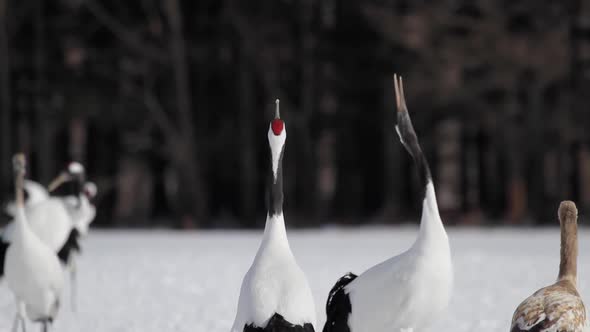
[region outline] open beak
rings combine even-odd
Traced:
[[[67,173],[65,172],[63,172],[55,178],[49,185],[48,188],[49,192],[53,192],[56,189],[62,184],[66,182],[71,180],[71,176]]]

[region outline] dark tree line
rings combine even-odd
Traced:
[[[556,203],[565,198],[577,200],[583,213],[590,205],[590,119],[587,89],[590,70],[590,2],[578,0],[547,3],[530,0],[358,1],[329,0],[241,1],[234,0],[196,1],[166,0],[110,1],[88,0],[31,1],[0,0],[0,166],[0,188],[10,198],[10,155],[20,149],[31,156],[31,177],[46,184],[69,159],[83,162],[100,189],[98,224],[118,226],[172,225],[178,227],[254,226],[265,212],[264,192],[269,166],[266,136],[274,99],[280,97],[288,134],[285,159],[286,209],[293,225],[308,226],[324,223],[397,222],[416,216],[420,202],[413,166],[394,134],[395,115],[392,74],[403,75],[410,112],[434,172],[441,209],[449,222],[474,223],[504,220],[515,223],[553,221]]]

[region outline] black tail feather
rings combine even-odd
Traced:
[[[283,189],[283,168],[282,166],[284,149],[281,153],[278,163],[279,163],[277,170],[277,176],[275,180],[272,169],[272,162],[271,160],[270,180],[268,194],[268,215],[271,216],[275,215],[279,215],[283,213],[283,202],[284,198]]]
[[[349,297],[344,288],[358,276],[349,272],[338,280],[331,290],[326,303],[326,313],[327,319],[322,332],[350,332],[348,324],[348,317],[352,310]]]
[[[305,323],[302,325],[295,325],[285,320],[283,316],[277,313],[275,313],[270,319],[267,324],[265,328],[258,327],[252,324],[247,324],[244,328],[244,332],[302,332],[314,332],[313,324],[309,323]]]
[[[65,243],[57,254],[59,258],[62,263],[66,264],[68,263],[73,252],[80,252],[81,248],[79,242],[80,235],[77,229],[73,228],[70,233]]]
[[[399,136],[401,142],[412,157],[419,171],[421,185],[425,188],[428,183],[433,181],[432,180],[431,172],[427,161],[423,153],[409,115],[406,104],[405,99],[402,80],[400,76],[398,81],[397,75],[394,75],[394,81],[396,97],[397,109],[398,112],[396,130]]]
[[[4,276],[4,272],[5,258],[6,254],[9,244],[0,240],[0,279]]]

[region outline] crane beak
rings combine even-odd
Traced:
[[[48,188],[49,192],[52,192],[56,189],[62,184],[72,179],[70,175],[71,174],[65,173],[67,172],[62,172],[49,184]]]

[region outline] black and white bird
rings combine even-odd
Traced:
[[[282,331],[313,332],[316,320],[314,300],[306,278],[303,272],[296,262],[288,242],[283,213],[283,176],[282,164],[286,135],[285,124],[279,115],[279,101],[277,98],[275,117],[270,124],[268,134],[271,156],[271,181],[269,187],[270,199],[264,234],[258,251],[250,268],[243,279],[236,316],[231,332],[261,332]]]
[[[80,252],[80,237],[87,234],[89,225],[94,219],[96,212],[95,208],[91,201],[96,194],[96,186],[91,182],[85,182],[86,173],[83,165],[77,162],[71,162],[66,169],[59,174],[48,186],[49,192],[53,192],[59,187],[66,183],[70,185],[70,191],[69,195],[62,197],[56,196],[55,198],[61,201],[71,221],[66,241],[62,247],[58,250],[58,255],[64,264],[71,264],[74,254]]]
[[[13,160],[15,175],[15,187],[16,195],[14,228],[12,239],[6,251],[4,266],[6,284],[15,296],[17,311],[12,331],[17,331],[20,323],[24,332],[26,328],[26,316],[32,321],[42,323],[42,331],[46,332],[58,313],[64,280],[62,268],[55,251],[39,238],[29,225],[25,211],[23,187],[23,180],[27,163],[23,154],[16,154]]]
[[[43,192],[42,186],[35,186],[36,195],[41,197],[45,196],[46,198],[35,203],[26,204],[25,212],[31,228],[39,238],[55,251],[64,263],[68,262],[73,252],[79,250],[77,223],[76,217],[74,214],[82,209],[89,209],[88,206],[84,206],[83,201],[87,195],[84,194],[85,172],[84,167],[79,163],[73,162],[68,165],[69,166],[52,181],[48,188],[50,192],[65,182],[72,182],[73,194],[74,198],[66,197],[50,196],[48,191]],[[15,223],[11,222],[5,227],[2,233],[1,242],[10,243],[13,236]],[[95,212],[85,212],[84,214],[90,214]]]
[[[97,193],[96,185],[91,182],[84,182],[85,176],[85,168],[79,163],[73,162],[52,181],[47,191],[42,185],[33,181],[27,180],[24,187],[28,194],[28,198],[25,203],[25,213],[33,231],[39,238],[55,250],[60,260],[70,272],[71,292],[71,298],[73,309],[76,305],[76,266],[75,255],[81,253],[80,238],[87,234],[89,226],[96,214],[96,210],[91,201]],[[0,263],[4,260],[5,249],[12,240],[16,223],[13,221],[5,227],[0,240]],[[71,182],[69,195],[63,197],[59,196],[50,196],[50,192],[67,182]],[[7,213],[11,213],[15,206],[13,201],[7,205]],[[0,267],[0,280],[3,276],[3,271]]]
[[[513,315],[510,332],[517,332],[553,331],[558,332],[581,332],[590,331],[586,317],[586,309],[580,295],[577,290],[577,259],[578,254],[577,221],[578,213],[575,203],[571,201],[563,201],[560,205],[558,210],[561,232],[561,246],[559,271],[557,281],[549,286],[542,288],[526,299],[518,306]]]
[[[82,186],[82,191],[61,197],[74,223],[76,230],[83,236],[88,234],[89,227],[96,215],[96,209],[93,202],[97,194],[97,187],[95,183],[88,181]],[[39,183],[25,178],[24,185],[24,190],[26,194],[25,203],[25,211],[32,206],[37,204],[50,198],[50,191]],[[52,187],[52,192],[64,183],[79,178],[72,175],[65,176],[59,175],[59,184],[54,180]],[[14,201],[6,203],[5,212],[8,216],[14,217],[14,212],[15,208]],[[71,163],[68,168],[72,167]]]
[[[68,213],[71,219],[72,223],[67,240],[58,252],[58,256],[64,265],[65,264],[70,273],[70,280],[71,302],[73,310],[76,311],[77,295],[77,269],[76,258],[81,252],[81,238],[88,234],[89,227],[96,215],[96,209],[92,202],[97,193],[97,186],[92,182],[86,182],[82,185],[85,175],[85,171],[82,165],[77,163],[71,163],[67,170],[61,173],[49,186],[49,190],[52,192],[66,182],[71,182],[74,189],[72,195],[66,196],[61,198]]]
[[[451,295],[453,276],[450,247],[447,235],[439,214],[432,177],[427,161],[418,142],[405,102],[402,79],[394,76],[397,107],[397,122],[396,130],[402,143],[413,159],[418,168],[424,195],[420,228],[417,238],[412,246],[408,250],[373,267],[358,276],[350,273],[342,277],[330,291],[326,306],[327,319],[323,332],[380,332],[411,331],[428,326],[448,305]]]

